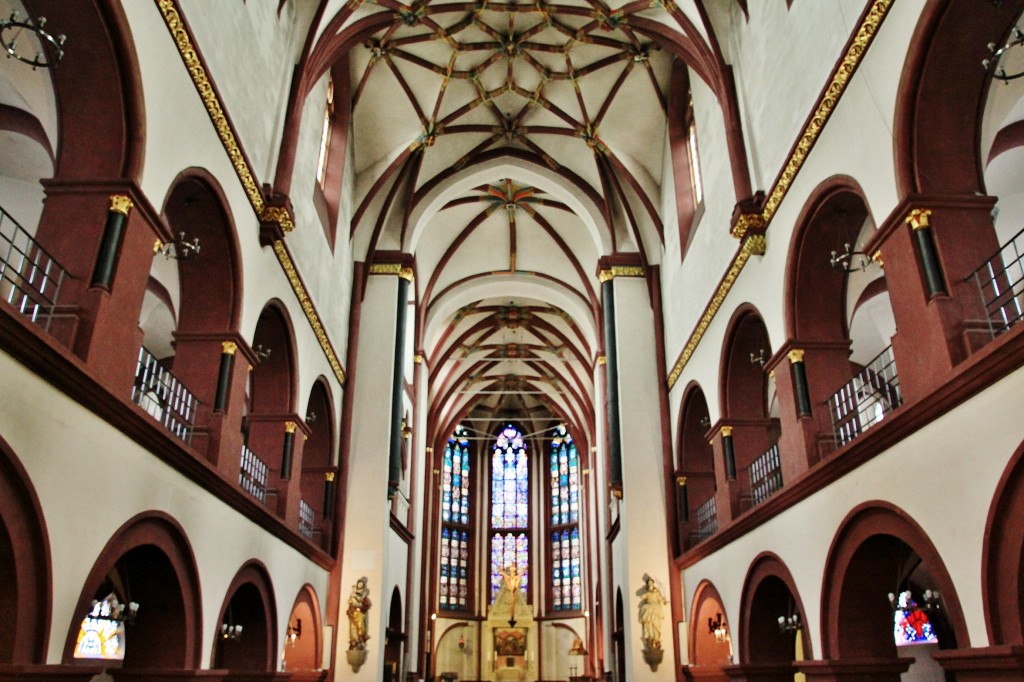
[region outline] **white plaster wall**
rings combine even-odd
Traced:
[[[820,600],[827,553],[842,521],[855,506],[870,500],[885,500],[910,514],[934,543],[956,589],[970,635],[970,646],[983,647],[988,644],[982,601],[981,580],[982,544],[988,512],[999,479],[1012,454],[1024,438],[1024,430],[1019,421],[1019,397],[1024,387],[1024,369],[1017,371],[857,469],[855,474],[842,478],[684,571],[687,604],[693,600],[693,587],[706,578],[719,590],[730,623],[740,623],[740,601],[745,574],[737,567],[747,567],[761,551],[774,551],[790,570],[806,611],[805,620],[816,658],[821,656]],[[890,586],[878,585],[881,594],[892,590]],[[734,632],[735,651],[741,649]]]
[[[262,561],[272,576],[278,626],[277,641],[283,642],[288,615],[302,585],[311,584],[322,604],[326,602],[328,573],[169,466],[5,354],[0,351],[0,385],[18,386],[19,400],[7,402],[0,414],[0,432],[23,464],[43,510],[52,562],[53,613],[47,662],[60,663],[68,629],[83,616],[73,612],[85,582],[101,550],[120,527],[139,513],[154,510],[165,512],[181,525],[193,551],[200,581],[202,616],[202,667],[209,667],[218,615],[230,582],[240,567],[252,558]]]
[[[162,86],[143,88],[147,118],[144,167],[140,186],[155,207],[162,207],[175,177],[184,170],[193,167],[202,167],[216,178],[227,200],[227,208],[235,225],[241,254],[243,295],[240,333],[251,340],[261,311],[269,300],[278,296],[287,310],[295,334],[299,379],[297,411],[303,410],[311,388],[317,377],[322,375],[328,378],[339,410],[341,388],[272,249],[261,247],[258,240],[259,225],[250,203],[188,74],[155,3],[126,3],[125,11],[132,28],[143,82]],[[319,312],[340,361],[344,360],[347,347],[348,287],[339,277],[330,277],[334,270],[304,267],[296,254],[296,265]],[[337,290],[336,305],[329,305],[331,298],[319,294],[327,290]],[[316,226],[316,238],[323,239],[320,227]]]

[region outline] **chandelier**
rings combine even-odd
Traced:
[[[1005,82],[1016,79],[1024,75],[1024,62],[1021,51],[1013,49],[1024,44],[1024,32],[1019,27],[1015,26],[1007,43],[1000,48],[994,43],[989,43],[987,47],[993,56],[982,61],[982,66],[995,78]],[[1007,55],[1013,50],[1015,56],[1007,58]]]
[[[17,10],[13,10],[8,19],[0,19],[0,43],[7,52],[8,58],[13,57],[33,67],[33,71],[39,67],[52,68],[58,64],[63,56],[63,48],[66,38],[63,34],[55,36],[45,30],[46,18],[41,16],[37,18],[28,17],[22,18]],[[28,31],[37,38],[42,48],[36,51],[35,56],[28,56],[19,50],[18,42],[24,31]]]

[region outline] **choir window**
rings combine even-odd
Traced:
[[[441,610],[454,611],[464,611],[468,609],[469,580],[468,572],[469,540],[471,534],[470,513],[470,460],[469,439],[465,428],[461,425],[456,428],[445,449],[442,466],[441,516],[442,516],[439,601]]]
[[[581,549],[579,527],[580,494],[579,489],[579,461],[576,446],[564,426],[558,426],[551,442],[550,461],[550,500],[552,607],[555,611],[580,610],[582,606],[581,565]]]
[[[490,602],[492,602],[502,582],[501,570],[515,563],[522,578],[520,585],[528,595],[529,511],[529,476],[527,451],[521,431],[509,423],[498,435],[492,450],[491,464],[490,581]]]
[[[321,188],[324,186],[333,126],[334,106],[334,88],[333,79],[328,75],[327,94],[323,119],[317,170],[317,181]]]
[[[703,201],[703,186],[700,163],[697,140],[697,132],[693,117],[692,99],[687,116],[689,123],[687,135],[687,146],[691,183],[695,207],[700,206]]]

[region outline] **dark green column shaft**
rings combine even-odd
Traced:
[[[397,492],[401,475],[402,424],[404,385],[404,359],[409,281],[403,274],[399,276],[396,312],[396,329],[394,355],[391,412],[391,430],[388,475],[388,499],[392,499]]]
[[[610,462],[610,472],[609,483],[613,491],[617,491],[621,496],[622,486],[622,462],[620,429],[617,360],[617,348],[615,330],[614,280],[610,278],[602,282],[603,304],[603,322],[606,364],[606,388],[608,407]]]

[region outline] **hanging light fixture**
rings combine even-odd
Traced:
[[[778,616],[778,622],[781,632],[786,633],[791,633],[801,629],[802,627],[801,621],[798,613],[793,613],[787,616]]]
[[[297,618],[294,626],[289,623],[287,627],[286,637],[289,645],[294,647],[297,640],[301,638],[302,630],[302,626],[301,619]]]
[[[171,242],[165,243],[160,240],[155,241],[153,249],[154,254],[160,253],[164,255],[165,259],[189,260],[196,256],[200,253],[201,247],[198,236],[189,241],[184,232],[180,232],[178,236]]]
[[[55,36],[44,29],[47,19],[41,16],[37,18],[28,17],[22,18],[17,10],[13,10],[8,19],[0,19],[0,43],[7,52],[8,58],[13,57],[31,66],[34,70],[40,67],[45,68],[54,68],[60,61],[63,56],[63,48],[66,38],[63,34]],[[28,31],[35,35],[43,48],[30,57],[19,51],[18,41],[24,31]]]
[[[1024,44],[1024,33],[1019,26],[1014,26],[1008,41],[1004,46],[999,47],[994,43],[989,43],[987,47],[992,54],[990,58],[982,60],[982,65],[993,78],[1006,82],[1016,79],[1024,75],[1024,58],[1019,50],[1014,52],[1014,57],[1008,59],[1007,55],[1016,48]]]
[[[867,253],[853,248],[850,243],[844,243],[844,249],[841,253],[834,250],[831,251],[830,265],[835,270],[847,273],[866,270],[874,261]]]
[[[709,633],[714,635],[717,642],[722,643],[729,640],[728,626],[723,620],[722,613],[717,613],[716,619],[708,618],[708,627]]]

